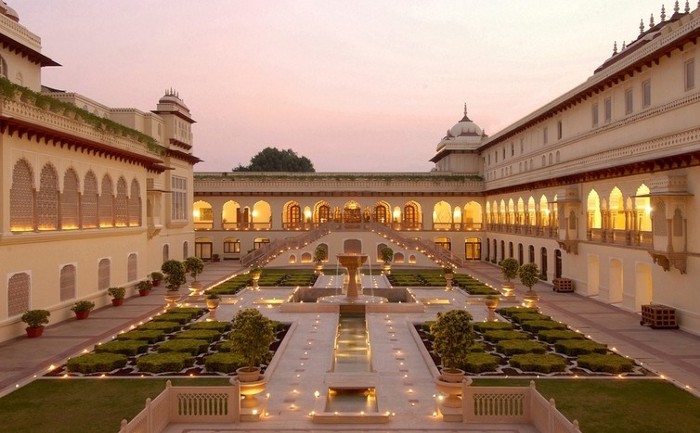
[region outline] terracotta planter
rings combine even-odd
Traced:
[[[461,383],[465,376],[465,372],[460,369],[441,369],[440,374],[441,372],[441,379],[446,382],[455,383]]]
[[[124,299],[122,298],[113,298],[112,301],[112,305],[116,307],[116,306],[120,306],[124,303]]]
[[[29,327],[25,328],[27,335],[28,338],[35,338],[39,337],[43,334],[44,328],[44,326],[40,326],[36,327]]]
[[[146,289],[139,289],[139,295],[143,297],[143,296],[147,296],[150,292],[150,290]]]
[[[156,287],[160,285],[161,280],[153,280],[152,283],[154,287]]]
[[[259,380],[261,371],[260,367],[255,367],[251,369],[250,367],[243,367],[236,370],[237,375],[240,382],[253,382]]]
[[[84,320],[88,318],[90,313],[90,310],[86,310],[82,311],[74,311],[75,315],[77,320]]]
[[[210,310],[214,310],[218,308],[220,301],[220,299],[206,299],[206,304],[208,309]]]

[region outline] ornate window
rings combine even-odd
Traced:
[[[117,192],[115,200],[115,223],[116,227],[126,227],[128,224],[128,206],[127,185],[126,180],[122,177],[120,177],[117,183]]]
[[[166,244],[164,245],[163,246],[162,257],[162,261],[164,262],[168,260],[169,260],[169,246],[170,245]]]
[[[71,264],[62,267],[60,271],[60,301],[65,301],[76,298],[76,266]]]
[[[39,230],[56,230],[58,227],[58,178],[56,170],[52,164],[48,163],[42,168],[40,179],[40,187],[37,196],[37,221]]]
[[[129,226],[141,226],[141,206],[140,187],[137,179],[133,179],[131,183],[129,199],[128,200],[128,210]]]
[[[63,182],[63,192],[61,195],[61,229],[66,230],[70,230],[79,228],[79,179],[75,170],[71,168],[65,172]]]
[[[187,220],[188,218],[186,211],[187,207],[187,178],[176,176],[172,176],[171,182],[172,198],[172,203],[171,216],[173,220]]]
[[[29,309],[30,305],[29,301],[30,287],[30,277],[28,273],[18,273],[10,277],[8,284],[8,297],[7,301],[8,305],[8,316],[10,317],[22,314]]]
[[[127,259],[127,281],[134,281],[138,279],[138,261],[136,253],[130,253]]]
[[[111,264],[110,259],[104,258],[99,261],[98,268],[98,282],[97,282],[99,290],[106,290],[110,287],[111,275]]]
[[[32,170],[27,160],[21,159],[14,166],[13,171],[12,186],[10,192],[10,225],[12,231],[32,231],[34,228],[34,198],[33,175]]]
[[[85,181],[82,199],[81,202],[81,212],[82,228],[98,228],[98,196],[99,198],[96,175],[92,171],[88,171],[85,177]]]
[[[99,227],[114,227],[113,183],[109,175],[105,174],[101,183],[101,192],[98,199],[99,219]]]

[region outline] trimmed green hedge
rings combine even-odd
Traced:
[[[222,343],[222,344],[218,346],[218,351],[221,352],[232,352],[236,349],[232,340],[227,340]]]
[[[219,339],[221,335],[220,331],[212,330],[200,329],[202,330],[186,330],[175,334],[174,339],[189,339],[204,340],[211,343]]]
[[[510,318],[517,323],[522,323],[526,321],[543,320],[551,320],[550,316],[539,313],[525,312],[516,312],[511,315]]]
[[[489,371],[495,371],[499,364],[500,359],[496,356],[485,353],[469,353],[463,361],[463,368],[466,372],[475,373],[475,374]]]
[[[512,366],[520,369],[525,372],[538,372],[543,373],[560,372],[565,370],[568,362],[561,356],[553,354],[539,354],[529,353],[527,354],[519,354],[515,355],[511,358],[510,363]]]
[[[525,353],[535,353],[542,354],[547,351],[547,346],[537,341],[531,340],[502,340],[498,342],[497,347],[498,351],[508,356]]]
[[[540,340],[550,343],[554,343],[560,340],[564,340],[585,339],[584,335],[574,331],[570,330],[558,330],[541,330],[537,335]]]
[[[537,333],[543,330],[551,330],[558,329],[562,330],[567,329],[567,325],[562,323],[557,322],[552,320],[530,320],[521,323],[522,328],[527,331]]]
[[[123,354],[107,353],[87,353],[74,358],[69,359],[67,363],[67,368],[69,372],[77,372],[87,374],[101,372],[110,372],[116,369],[123,368],[127,363],[127,356]]]
[[[137,367],[139,371],[154,373],[175,372],[179,372],[184,369],[193,365],[195,360],[193,356],[189,354],[180,352],[168,352],[166,353],[155,353],[142,356],[137,359]]]
[[[504,317],[510,317],[516,313],[539,313],[538,309],[533,307],[506,307],[498,309],[497,308],[497,312]]]
[[[121,354],[129,356],[134,356],[140,353],[145,353],[148,349],[148,343],[142,340],[115,340],[95,346],[95,353],[112,353]]]
[[[238,353],[234,352],[221,352],[210,355],[205,358],[205,367],[207,371],[214,371],[228,374],[234,372],[237,368],[246,367],[246,361],[244,357]]]
[[[206,352],[210,344],[206,340],[192,339],[186,339],[174,339],[163,342],[157,345],[157,351],[161,353],[170,352],[183,352],[192,355],[197,355]]]
[[[232,328],[232,322],[211,321],[209,322],[197,322],[192,324],[189,328],[191,330],[215,330],[222,333]]]
[[[159,321],[151,321],[137,327],[136,330],[162,330],[166,333],[171,333],[180,330],[182,326],[179,322]]]
[[[482,333],[487,331],[494,330],[513,330],[513,326],[510,322],[494,321],[490,321],[488,322],[475,322],[473,326],[475,330]]]
[[[615,354],[606,354],[592,353],[590,354],[582,355],[577,358],[577,362],[578,366],[595,372],[603,372],[613,374],[632,371],[635,363],[631,360]]]
[[[485,352],[486,346],[481,342],[474,342],[473,344],[469,346],[469,352],[473,353],[484,352]]]
[[[153,318],[153,321],[158,322],[177,322],[181,324],[184,324],[192,320],[192,315],[187,313],[165,313],[160,315]]]
[[[492,331],[488,331],[483,334],[484,339],[493,342],[498,342],[502,340],[526,340],[531,338],[528,334],[519,331],[511,330],[494,330]]]
[[[573,340],[559,340],[554,344],[555,350],[568,356],[575,356],[593,353],[607,354],[607,345],[595,342],[596,341],[575,339]]]
[[[117,340],[142,340],[146,341],[151,344],[155,343],[164,339],[165,337],[165,331],[161,330],[148,330],[144,331],[138,330],[132,330],[117,336]]]
[[[189,314],[192,319],[204,313],[204,309],[196,307],[175,307],[167,310],[166,314],[172,313],[173,314]]]

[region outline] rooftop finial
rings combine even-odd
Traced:
[[[466,118],[467,114],[467,105],[465,101],[464,106],[464,115]]]
[[[679,1],[677,0],[675,2],[674,9],[674,13],[678,13],[679,11]]]
[[[618,52],[617,46],[617,42],[616,41],[614,42],[613,55],[616,55]]]
[[[655,23],[654,24],[654,19],[653,12],[650,17],[650,22],[649,24],[650,28],[654,27]]]
[[[686,0],[685,5],[684,13],[685,11],[685,13],[689,13],[690,11],[689,0]]]
[[[626,48],[626,43],[627,42],[623,41],[621,51],[624,51]]]
[[[666,18],[665,5],[662,5],[661,12],[661,21],[664,22]]]
[[[640,24],[639,28],[640,30],[640,34],[643,34],[644,32],[644,26],[645,28],[643,20],[644,19],[640,20]]]

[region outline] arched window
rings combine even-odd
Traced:
[[[58,184],[58,176],[56,170],[52,164],[48,163],[42,169],[40,179],[40,187],[37,196],[37,222],[39,230],[56,230],[58,227],[58,195],[59,191]]]
[[[9,73],[7,63],[4,57],[0,56],[0,76],[1,76],[5,78],[9,78]]]
[[[541,272],[540,279],[547,281],[548,265],[547,249],[543,246],[541,249],[541,268],[540,266]]]
[[[128,226],[128,204],[127,185],[126,181],[123,177],[119,177],[117,184],[117,192],[115,200],[115,223],[116,227],[124,227]]]
[[[129,199],[128,200],[128,204],[129,226],[141,226],[141,217],[142,215],[141,206],[140,185],[137,179],[133,179],[131,183]]]
[[[106,290],[110,287],[111,277],[111,264],[110,259],[104,258],[99,261],[98,266],[98,280],[97,285],[99,290]]]
[[[168,260],[169,260],[169,246],[168,244],[164,244],[162,248],[162,261],[164,262]]]
[[[60,301],[65,301],[76,298],[76,265],[70,264],[62,267],[60,271]]]
[[[63,184],[63,191],[61,195],[61,230],[71,230],[79,228],[79,179],[76,172],[73,168],[69,168],[64,175]]]
[[[101,183],[101,192],[98,200],[99,216],[99,227],[114,227],[113,191],[113,184],[109,175],[105,174]]]
[[[598,193],[594,190],[591,190],[588,196],[587,204],[588,224],[588,229],[601,229],[601,221],[600,201]]]
[[[183,260],[189,257],[189,253],[188,249],[189,245],[187,241],[184,241],[183,244]]]
[[[88,171],[85,176],[84,189],[81,204],[81,212],[82,228],[98,228],[98,199],[99,195],[96,176],[92,171]]]
[[[326,204],[324,204],[318,207],[317,218],[317,222],[320,223],[324,223],[329,221],[331,217],[330,214],[330,206]]]
[[[12,231],[30,231],[34,230],[34,179],[31,167],[26,160],[22,159],[15,164],[13,169],[12,180],[12,186],[10,192],[10,225]]]
[[[8,285],[7,299],[8,311],[8,316],[10,317],[22,314],[29,309],[30,305],[29,299],[30,289],[30,275],[27,273],[18,273],[9,278]]]
[[[668,234],[667,226],[667,222],[665,208],[665,204],[663,200],[658,200],[655,204],[652,212],[653,230],[654,234],[660,236],[664,236]]]
[[[378,222],[383,224],[389,222],[389,218],[388,211],[387,207],[383,204],[377,204],[374,209],[374,221]]]
[[[131,282],[138,279],[138,261],[136,253],[132,253],[128,255],[127,262],[127,281]]]

